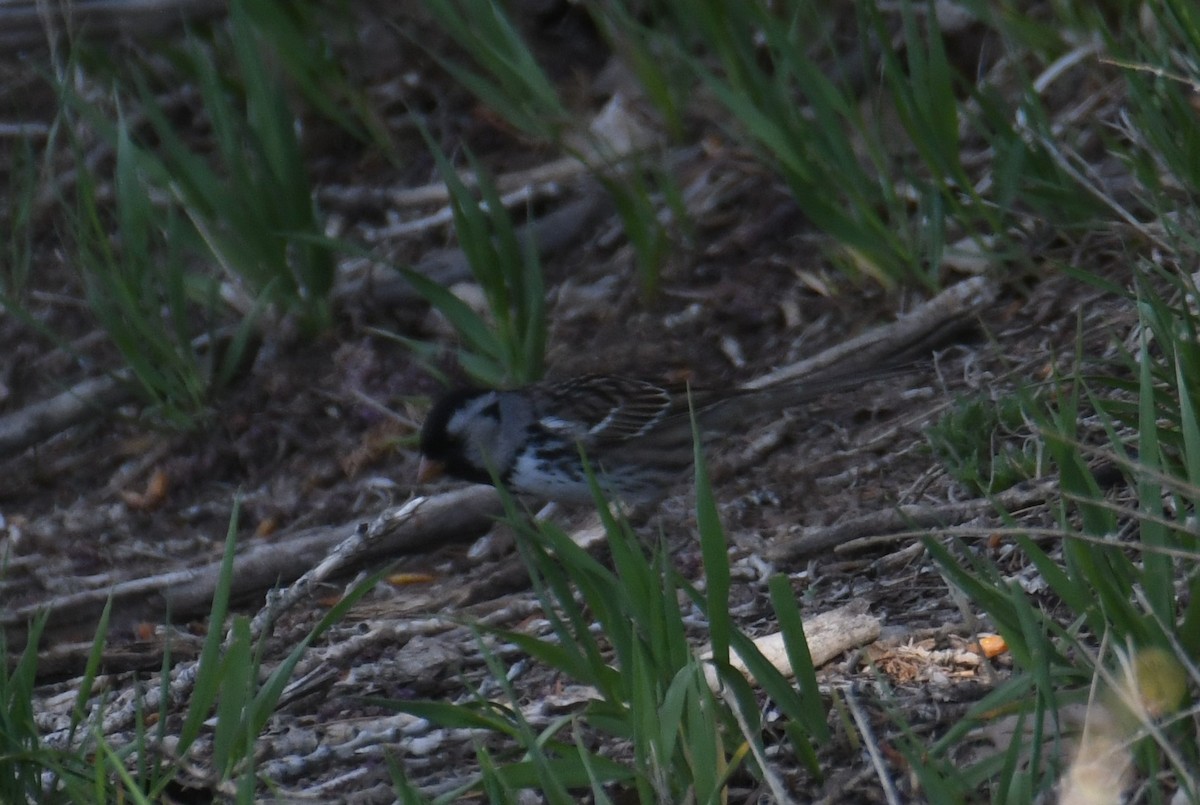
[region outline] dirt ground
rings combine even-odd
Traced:
[[[297,537],[326,533],[331,547],[393,506],[455,487],[416,487],[414,437],[430,397],[442,388],[410,351],[380,331],[447,343],[446,327],[420,301],[385,279],[380,293],[347,262],[334,329],[315,340],[268,336],[249,371],[212,403],[212,419],[190,434],[155,426],[132,395],[0,457],[0,532],[8,568],[0,585],[11,651],[18,647],[29,608],[58,604],[42,645],[46,678],[36,694],[47,740],[59,740],[104,595],[114,585],[208,566],[220,559],[234,499],[241,499],[240,550],[287,557]],[[964,660],[977,633],[987,631],[910,537],[800,557],[784,557],[773,547],[807,532],[909,504],[937,509],[977,497],[947,476],[928,448],[923,431],[959,396],[996,396],[1072,364],[1077,331],[1090,333],[1085,353],[1099,358],[1132,327],[1133,314],[1117,302],[1042,268],[1070,258],[1073,243],[1032,242],[985,313],[908,374],[828,397],[800,411],[747,423],[745,433],[710,444],[718,502],[731,547],[735,621],[751,635],[773,631],[766,582],[773,573],[786,573],[807,617],[858,601],[884,624],[879,644],[841,656],[819,670],[822,685],[858,691],[882,746],[892,747],[898,729],[885,710],[897,706],[915,732],[932,740],[1007,673],[1007,660]],[[601,190],[585,177],[566,182],[529,209],[534,220],[583,200],[590,206],[544,254],[552,321],[548,363],[551,377],[600,370],[723,386],[745,382],[903,315],[928,295],[845,278],[780,181],[716,128],[697,127],[683,146],[667,149],[694,221],[666,261],[657,295],[641,293],[633,255]],[[282,800],[305,793],[320,801],[391,802],[389,756],[428,794],[450,789],[470,776],[479,735],[433,728],[370,703],[370,697],[460,699],[468,689],[494,690],[472,634],[455,621],[461,615],[517,629],[535,620],[537,607],[508,543],[483,535],[486,516],[397,555],[396,572],[314,646],[259,745],[258,768]],[[52,339],[12,312],[0,313],[0,416],[10,417],[119,364],[85,308],[69,252],[59,244],[55,205],[47,202],[35,244],[35,272],[25,299],[29,315]],[[411,127],[393,132],[411,157],[400,167],[314,118],[305,129],[321,206],[344,238],[362,241],[388,261],[429,267],[431,254],[453,263],[454,242],[446,226],[394,238],[380,234],[390,222],[436,211],[389,207],[387,192],[434,183],[436,174]],[[390,52],[387,35],[364,27],[363,79],[382,119],[403,125],[407,108],[435,109],[444,148],[466,142],[499,177],[558,159],[501,125],[411,48]],[[118,609],[109,633],[104,669],[112,736],[129,735],[133,681],[150,689],[169,641],[183,708],[187,685],[179,679],[207,630],[205,602],[158,611],[171,596],[155,586]],[[607,97],[599,81],[609,60],[597,38],[569,11],[558,10],[530,24],[545,55],[577,93],[581,114],[597,112]],[[884,801],[878,778],[862,748],[837,726],[834,742],[822,750],[823,781],[781,761],[781,773],[799,801]],[[35,47],[0,64],[0,122],[50,122],[54,109],[34,68],[47,54]],[[374,560],[358,560],[283,611],[269,640],[268,664],[278,661]],[[640,528],[649,541],[662,530],[677,568],[698,582],[701,566],[690,493],[685,482]],[[523,662],[513,681],[530,708],[548,719],[570,708],[562,678]],[[189,786],[172,792],[181,801],[202,801],[213,785],[199,757]],[[1000,542],[987,548],[1013,575],[1023,571],[1015,554]],[[244,592],[237,609],[253,615],[265,605],[263,588]],[[730,801],[754,801],[755,783],[737,779]],[[963,523],[985,527],[998,522],[985,504]],[[887,758],[901,787],[911,786],[895,751]],[[506,663],[519,663],[514,648],[497,646]],[[99,142],[92,143],[100,165],[112,161]],[[1049,517],[1041,506],[1030,506],[1029,520]],[[69,176],[57,174],[60,189],[69,197]],[[968,279],[950,270],[945,284]]]

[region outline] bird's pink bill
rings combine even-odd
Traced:
[[[444,475],[445,468],[443,463],[435,460],[431,460],[425,457],[421,457],[418,468],[417,475],[417,481],[423,484],[432,482],[440,478]]]

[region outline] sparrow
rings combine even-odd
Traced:
[[[831,392],[847,389],[901,370],[888,368],[786,383],[759,389],[705,390],[620,376],[592,374],[556,381],[545,381],[509,390],[461,388],[444,395],[433,405],[421,430],[418,480],[423,483],[446,475],[469,482],[489,484],[497,481],[511,492],[548,501],[579,503],[593,501],[585,467],[590,467],[604,495],[632,504],[652,502],[664,496],[693,462],[692,409],[702,438],[746,429],[748,420],[756,414],[782,411]]]

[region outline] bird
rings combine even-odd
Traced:
[[[425,484],[444,475],[473,483],[500,484],[508,491],[540,500],[564,503],[591,503],[593,499],[586,472],[589,467],[605,495],[633,505],[651,503],[666,496],[673,485],[694,463],[692,411],[702,437],[746,430],[748,420],[756,414],[783,411],[831,392],[855,388],[867,381],[901,371],[904,367],[872,369],[784,383],[759,389],[702,389],[611,374],[589,374],[560,380],[542,381],[508,390],[465,387],[448,392],[433,404],[420,433],[418,481]]]

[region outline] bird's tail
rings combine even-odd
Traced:
[[[736,430],[740,421],[760,413],[781,412],[832,394],[841,394],[862,388],[866,384],[912,374],[921,368],[921,362],[910,362],[900,365],[880,366],[841,372],[834,370],[755,389],[746,389],[703,412],[702,421],[706,427],[723,430]]]

